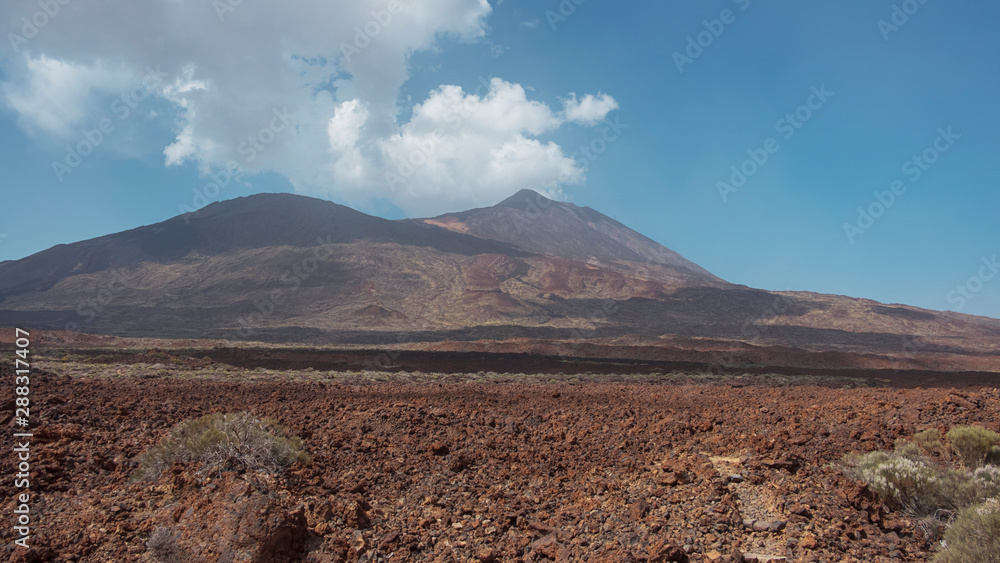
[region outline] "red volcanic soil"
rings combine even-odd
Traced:
[[[996,389],[971,390],[868,388],[838,389],[805,384],[782,386],[609,381],[605,378],[538,377],[485,380],[458,375],[416,383],[403,374],[366,380],[357,375],[307,371],[261,381],[261,373],[234,369],[227,375],[203,379],[160,377],[153,368],[134,377],[74,378],[39,369],[32,377],[32,549],[6,552],[12,561],[154,561],[146,543],[159,527],[180,561],[593,561],[765,561],[771,555],[806,562],[928,561],[933,546],[915,523],[881,504],[865,487],[846,478],[835,464],[846,452],[890,448],[896,439],[924,428],[974,424],[998,429],[1000,394]],[[313,461],[276,479],[243,474],[198,475],[197,467],[177,464],[155,482],[129,482],[137,457],[161,439],[172,425],[210,412],[244,410],[275,418],[304,440]],[[13,451],[12,396],[5,396],[4,422],[3,451]],[[0,472],[14,475],[14,455],[2,455]],[[10,525],[0,529],[5,546],[14,541]],[[16,506],[10,494],[2,505],[10,516]]]

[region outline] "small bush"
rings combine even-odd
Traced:
[[[174,427],[165,439],[140,457],[140,465],[133,477],[135,479],[156,479],[166,469],[176,462],[201,462],[203,471],[256,471],[266,473],[276,473],[296,462],[309,462],[301,440],[295,437],[288,437],[286,430],[270,419],[260,419],[248,413],[218,413],[183,422]]]
[[[1000,504],[995,498],[982,504],[964,509],[945,533],[943,542],[944,548],[933,558],[933,563],[1000,563]]]
[[[984,490],[983,483],[967,471],[953,468],[946,468],[939,471],[938,485],[936,489],[938,510],[943,510],[953,514],[967,507],[978,503],[988,496]]]
[[[983,496],[993,498],[1000,497],[1000,467],[993,465],[986,465],[973,472],[973,478],[976,479],[979,487],[983,492]]]
[[[889,504],[902,509],[916,516],[937,518],[950,515],[970,505],[977,503],[995,490],[987,479],[991,479],[993,474],[984,474],[981,478],[969,472],[958,469],[937,467],[925,460],[908,458],[898,452],[873,452],[859,456],[855,455],[846,457],[845,462],[852,468],[848,471],[852,477],[865,482]],[[912,450],[903,447],[904,453]]]
[[[939,430],[935,428],[931,428],[914,434],[912,441],[925,453],[929,455],[944,452],[944,447],[941,440],[941,434]]]
[[[1000,445],[1000,435],[987,429],[975,427],[955,427],[948,432],[946,436],[953,450],[958,455],[965,467],[972,469],[980,467],[1000,455],[999,443]]]
[[[895,445],[895,454],[907,459],[920,462],[926,462],[927,458],[923,449],[917,444],[915,442],[903,439],[898,439]]]
[[[941,496],[938,490],[942,483],[935,469],[920,461],[916,461],[895,453],[873,452],[864,455],[847,459],[848,464],[854,466],[852,477],[864,481],[885,500],[889,503],[917,514],[932,514],[941,508]]]
[[[179,563],[181,560],[181,554],[177,544],[177,535],[172,528],[162,527],[158,527],[154,529],[146,543],[147,548],[154,560],[160,563]]]

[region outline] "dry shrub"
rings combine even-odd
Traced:
[[[181,552],[177,544],[177,534],[172,528],[164,527],[158,527],[154,529],[146,543],[146,547],[154,560],[160,563],[179,563],[182,561]]]
[[[165,439],[141,456],[139,467],[133,476],[134,479],[156,479],[166,469],[176,462],[201,462],[203,471],[249,471],[275,474],[296,462],[307,463],[309,459],[299,438],[289,436],[287,431],[273,420],[258,418],[250,413],[240,412],[236,413],[218,413],[182,422],[173,428]]]

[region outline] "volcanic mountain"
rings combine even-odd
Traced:
[[[492,207],[471,210],[421,220],[425,223],[491,240],[503,241],[528,251],[613,268],[619,267],[625,271],[657,266],[660,274],[675,277],[684,285],[722,286],[725,282],[671,250],[592,209],[548,199],[534,191],[525,189]]]
[[[697,360],[707,354],[727,353],[727,362],[771,362],[923,366],[939,369],[1000,369],[1000,356],[992,346],[1000,337],[1000,321],[829,295],[758,290],[724,281],[672,251],[592,209],[549,199],[526,189],[494,206],[426,219],[384,220],[326,201],[289,194],[262,194],[216,203],[160,223],[50,249],[20,260],[0,262],[0,324],[129,336],[275,341],[280,342],[398,344],[402,342],[442,347],[473,346],[518,349],[575,342],[572,354],[649,354]]]

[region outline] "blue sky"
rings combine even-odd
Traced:
[[[6,3],[0,13],[8,31],[0,56],[1,260],[16,259],[50,247],[160,221],[205,202],[262,192],[286,191],[321,197],[389,218],[430,215],[493,203],[526,186],[602,211],[732,282],[773,290],[810,290],[1000,318],[1000,275],[993,272],[1000,249],[996,217],[1000,204],[995,163],[1000,149],[1000,42],[994,29],[1000,6],[982,3],[873,1],[774,3],[751,0],[696,2],[517,1],[357,2],[350,6],[316,0],[266,6],[246,3],[216,12],[205,2],[163,0],[127,10],[112,2],[72,3],[43,18],[38,3]],[[204,188],[230,162],[238,162],[242,175],[215,193]],[[108,131],[76,167],[64,148],[94,140],[103,120]],[[395,182],[388,178],[413,151],[425,151],[418,166]],[[733,168],[749,173],[737,188]],[[460,119],[446,112],[464,104]],[[46,24],[25,28],[24,17]]]

